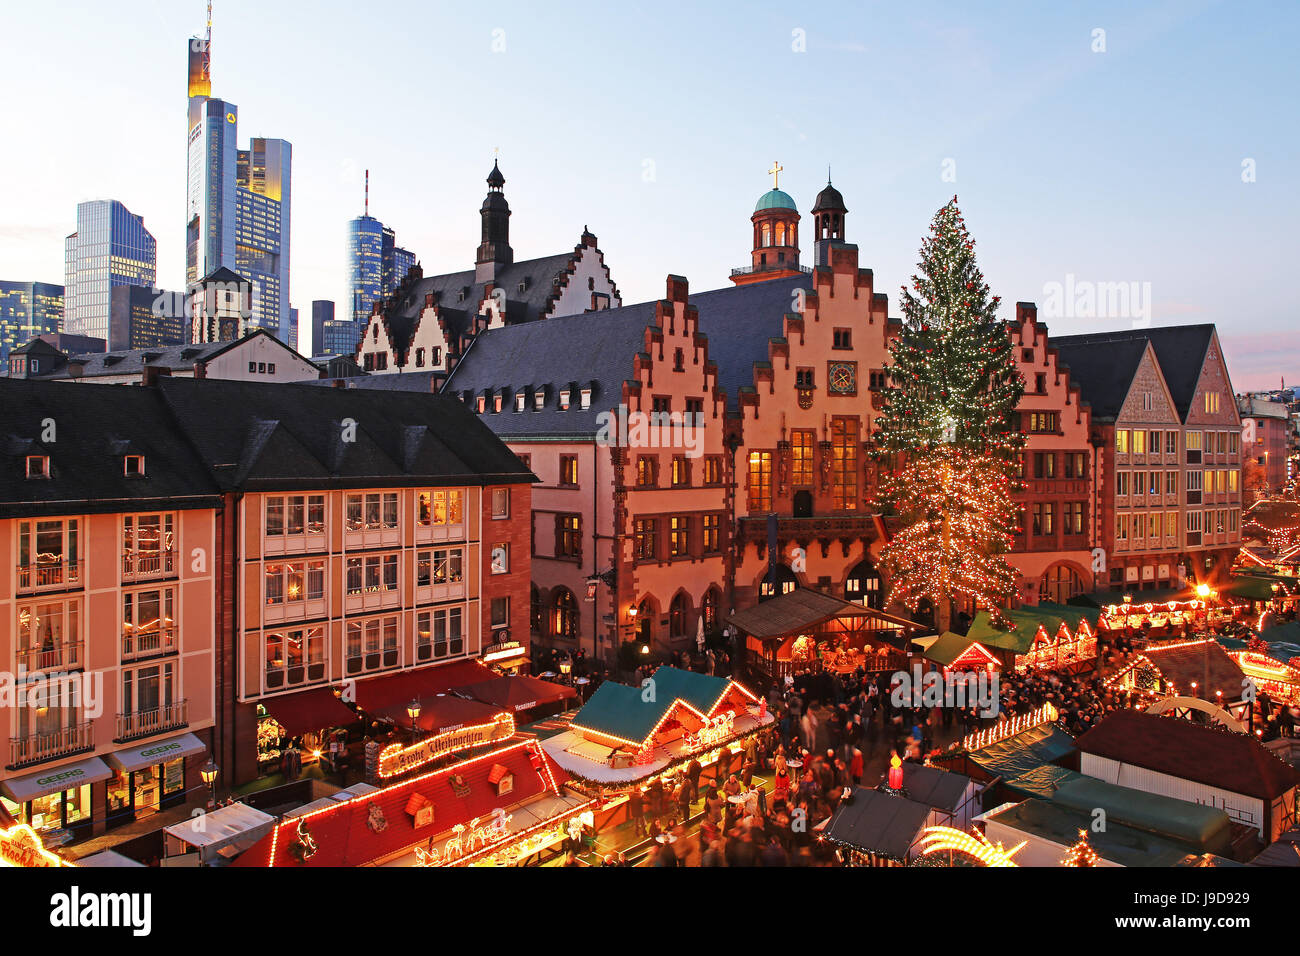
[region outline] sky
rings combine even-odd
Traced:
[[[1043,3],[468,3],[215,0],[212,52],[213,95],[238,104],[241,147],[254,135],[293,143],[291,298],[302,314],[300,347],[309,354],[311,300],[347,301],[346,223],[362,212],[364,170],[371,172],[371,213],[392,227],[429,274],[471,268],[479,236],[478,209],[495,155],[505,175],[517,260],[572,249],[585,226],[595,233],[626,304],[661,297],[667,274],[685,275],[696,291],[727,286],[729,269],[749,263],[752,205],[773,181],[766,171],[779,160],[781,186],[797,200],[811,237],[809,210],[829,171],[849,210],[845,229],[894,311],[934,211],[957,194],[987,279],[1010,317],[1016,301],[1035,301],[1053,334],[1205,321],[1218,324],[1236,390],[1275,387],[1283,374],[1300,384],[1300,317],[1295,294],[1300,154],[1294,38],[1300,31],[1300,5],[1291,2]],[[0,169],[0,278],[63,282],[63,237],[74,230],[77,202],[111,197],[141,216],[158,242],[158,286],[183,288],[187,41],[204,30],[205,5],[193,0],[4,4],[0,80],[7,115]]]

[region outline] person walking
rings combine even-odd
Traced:
[[[628,812],[633,825],[634,835],[641,836],[646,835],[645,816],[645,804],[643,792],[640,787],[634,787],[629,794],[628,803]]]

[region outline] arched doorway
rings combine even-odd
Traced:
[[[793,496],[792,506],[793,510],[793,517],[800,518],[812,517],[813,511],[813,497],[811,492],[805,489],[802,489],[795,492]]]
[[[1078,572],[1071,566],[1065,563],[1058,563],[1050,566],[1040,579],[1038,596],[1040,601],[1064,604],[1071,598],[1085,592],[1084,583]]]
[[[718,609],[720,605],[721,596],[717,586],[710,586],[704,595],[701,605],[701,614],[703,618],[706,633],[716,630],[719,625]]]
[[[578,635],[578,615],[577,602],[571,590],[560,586],[554,593],[554,608],[552,616],[553,629],[552,633],[553,637],[569,640],[576,640]]]
[[[883,609],[884,592],[882,578],[870,560],[862,560],[850,571],[845,584],[845,595],[847,600],[878,610]]]
[[[647,646],[653,646],[655,626],[654,628],[655,608],[650,598],[646,596],[638,606],[635,624],[636,639]]]
[[[779,564],[776,568],[776,583],[775,587],[765,574],[762,580],[759,592],[759,600],[764,601],[776,596],[790,593],[799,587],[799,582],[794,572],[786,564]]]

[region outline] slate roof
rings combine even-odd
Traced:
[[[760,638],[777,637],[811,629],[836,617],[864,617],[875,613],[864,606],[811,589],[798,588],[793,591],[773,598],[730,615],[726,620],[745,633]]]
[[[141,375],[146,367],[166,369],[173,372],[190,372],[198,362],[207,362],[256,336],[266,336],[286,351],[289,357],[308,361],[265,330],[257,328],[239,340],[202,344],[194,344],[69,355],[67,362],[51,372],[30,376],[35,379],[65,379],[74,377],[71,370],[73,363],[81,367],[75,377],[88,378],[102,376]]]
[[[929,805],[892,794],[858,787],[854,792],[852,802],[839,806],[832,815],[824,831],[825,837],[833,841],[897,860],[905,859],[925,824],[932,809]]]
[[[1100,417],[1114,417],[1123,401],[1145,344],[1150,342],[1181,420],[1186,421],[1215,328],[1213,323],[1181,326],[1156,327],[1071,336],[1053,336],[1050,344],[1057,349],[1062,362],[1069,366],[1072,380],[1079,383],[1083,396],[1092,405],[1093,414]]]
[[[132,386],[97,386],[92,392],[57,382],[0,380],[0,517],[137,510],[212,508],[220,503],[218,487],[177,430],[158,391]],[[51,479],[26,479],[26,455],[48,455],[51,461]],[[139,454],[145,455],[145,476],[125,477],[124,455]],[[50,420],[55,430],[52,442],[44,443],[45,421]]]
[[[399,487],[415,480],[432,485],[520,483],[534,480],[530,472],[464,405],[444,397],[423,394],[383,393],[344,389],[321,389],[303,385],[164,378],[157,385],[165,402],[223,489],[369,487]],[[355,421],[355,441],[344,441],[343,419]]]
[[[954,814],[959,809],[966,790],[973,782],[971,778],[963,774],[905,761],[902,765],[903,775],[903,787],[907,790],[909,799],[933,808]]]
[[[475,269],[420,278],[400,288],[396,303],[384,308],[393,347],[399,352],[405,350],[428,294],[433,293],[442,318],[454,336],[466,330],[484,297],[486,283],[477,283]],[[552,295],[559,294],[562,278],[578,253],[570,251],[564,253],[497,266],[493,284],[506,295],[506,320],[508,324],[531,322],[541,317]],[[525,291],[519,292],[520,282],[526,282]]]
[[[1131,710],[1115,711],[1076,740],[1079,751],[1187,780],[1266,800],[1277,798],[1300,784],[1300,771],[1275,756],[1251,734],[1236,733],[1196,724],[1180,718],[1147,714]]]
[[[624,382],[632,378],[634,356],[645,349],[645,328],[654,324],[655,301],[480,332],[443,387],[443,394],[481,394],[487,389],[548,387],[543,411],[535,411],[530,397],[523,412],[515,412],[513,401],[505,402],[501,413],[485,413],[483,419],[502,438],[555,437],[589,437],[599,431],[598,415],[619,403]],[[796,289],[812,290],[812,275],[803,275],[691,294],[689,301],[698,311],[700,332],[708,338],[709,360],[717,366],[719,386],[724,389],[732,409],[742,388],[754,388],[754,364],[769,362],[768,340],[783,334],[785,314],[791,310]],[[580,409],[576,392],[568,411],[558,409],[558,389],[573,383],[580,386],[595,382],[590,409]]]
[[[1207,701],[1216,699],[1215,691],[1224,690],[1224,701],[1236,701],[1241,696],[1245,675],[1240,667],[1216,641],[1209,641],[1148,648],[1143,653],[1160,672],[1163,678],[1175,685],[1180,695],[1191,695],[1193,682],[1197,683],[1196,696]]]

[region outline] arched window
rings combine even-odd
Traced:
[[[706,591],[701,604],[701,614],[704,620],[704,625],[706,632],[718,629],[718,609],[720,602],[720,593],[716,587],[712,586]]]
[[[766,247],[771,245],[771,223],[763,223],[761,228],[762,232],[762,245]]]
[[[689,609],[689,603],[685,593],[680,592],[671,600],[669,617],[670,627],[670,636],[674,638],[686,637],[687,617]]]
[[[635,624],[637,639],[648,646],[653,643],[655,609],[648,596],[638,606]]]
[[[864,560],[853,568],[846,579],[845,590],[847,600],[878,610],[882,609],[884,592],[882,580],[878,572],[870,561]]]
[[[1084,588],[1080,575],[1070,566],[1063,564],[1057,564],[1048,568],[1040,580],[1039,589],[1039,600],[1053,603],[1064,604],[1071,598],[1083,592]]]
[[[568,639],[576,639],[578,631],[578,617],[577,604],[572,592],[566,588],[560,588],[555,592],[553,619],[553,636]]]
[[[786,595],[799,587],[798,580],[793,571],[785,564],[779,564],[776,569],[776,585],[775,589],[765,574],[760,587],[760,601],[767,600],[778,595]]]
[[[536,584],[532,584],[530,592],[530,628],[533,633],[540,636],[544,630],[544,605],[540,591]]]
[[[776,229],[776,245],[781,246],[786,246],[786,227],[784,223],[778,223]]]

